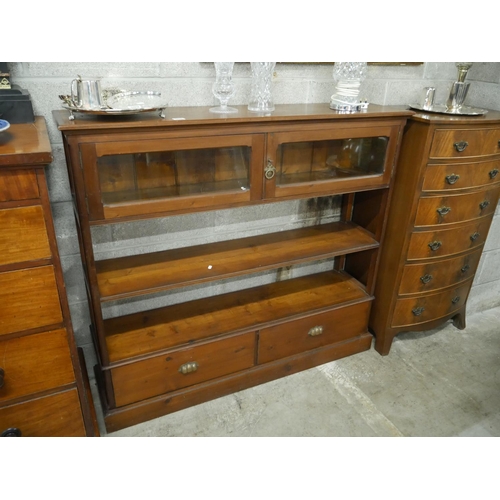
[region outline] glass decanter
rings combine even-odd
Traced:
[[[248,110],[254,112],[270,112],[275,109],[271,89],[273,72],[276,64],[275,62],[251,62],[252,79],[251,94],[248,106]]]
[[[366,75],[367,62],[335,62],[333,73],[333,77],[336,84],[335,91],[331,97],[330,108],[340,111],[350,112],[359,110],[361,106],[359,99],[360,86]]]
[[[234,62],[214,62],[216,73],[216,79],[212,87],[213,95],[220,101],[220,105],[216,107],[210,108],[210,111],[216,113],[233,113],[237,112],[237,109],[227,106],[229,99],[233,96],[235,91],[234,84],[232,80],[232,75],[234,64]]]

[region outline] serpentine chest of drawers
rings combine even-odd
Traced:
[[[96,370],[107,431],[113,431],[330,361],[369,349],[372,341],[368,321],[393,171],[403,127],[412,112],[401,108],[372,106],[365,112],[342,116],[323,105],[279,105],[274,112],[265,116],[251,113],[242,105],[234,115],[217,116],[205,108],[168,108],[164,120],[155,116],[101,117],[80,116],[71,122],[66,111],[53,112],[63,136],[92,317],[92,329],[99,361]],[[201,225],[210,211],[261,206],[270,215],[284,203],[302,199],[308,207],[335,200],[338,219],[319,224],[316,215],[308,223],[254,233],[243,227],[246,236],[175,246],[175,237],[167,231],[161,243],[165,248],[104,257],[95,252],[96,232],[118,223],[117,231],[127,231],[123,225],[142,231],[136,221],[146,219],[164,226],[175,215],[197,213]],[[235,278],[238,284],[262,271],[270,273],[272,280],[223,293],[217,292],[179,302],[107,314],[108,306],[135,298],[145,305],[148,295],[212,285]],[[308,273],[284,277],[280,271],[297,265],[311,266]],[[321,260],[326,267],[320,271],[314,267]]]
[[[45,170],[53,158],[44,119],[37,116],[34,123],[13,125],[0,135],[0,432],[1,436],[46,437],[98,436],[97,425],[82,354],[75,344],[49,201]]]
[[[383,246],[373,308],[371,313],[370,326],[376,337],[375,349],[383,355],[388,354],[395,334],[405,331],[420,331],[434,328],[451,318],[457,328],[464,329],[466,302],[500,195],[500,112],[490,111],[484,115],[475,117],[454,116],[418,113],[409,120],[404,134],[385,239]]]

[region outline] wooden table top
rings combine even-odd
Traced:
[[[5,131],[0,133],[0,167],[5,166],[20,165],[45,165],[53,161],[52,151],[44,117],[36,116],[34,123],[17,124],[13,124]]]

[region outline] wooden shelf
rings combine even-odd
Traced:
[[[376,248],[379,244],[368,231],[352,223],[335,222],[326,224],[269,234],[147,254],[100,261],[96,263],[97,279],[102,301],[107,301],[216,280],[285,266],[313,260],[319,260],[345,254]]]
[[[106,341],[111,362],[116,362],[209,338],[231,333],[256,330],[261,326],[279,322],[303,315],[373,299],[356,280],[347,274],[335,271],[331,271],[270,284],[245,290],[197,300],[166,307],[105,320]]]

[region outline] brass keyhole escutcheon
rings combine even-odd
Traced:
[[[489,172],[490,179],[494,179],[497,175],[499,172],[499,170],[498,169],[494,169]]]
[[[481,202],[479,206],[481,210],[485,209],[488,205],[489,207],[490,202],[488,200],[484,200],[486,201]]]
[[[269,158],[266,166],[264,171],[266,179],[270,180],[271,179],[275,176],[276,169],[271,160]]]
[[[470,265],[469,264],[465,264],[461,269],[462,274],[463,273],[467,272],[470,268]]]
[[[455,305],[456,304],[460,301],[460,297],[458,296],[457,296],[453,298],[451,302]]]
[[[480,234],[477,232],[473,233],[470,237],[471,241],[473,241],[477,240],[478,237],[479,239]]]

